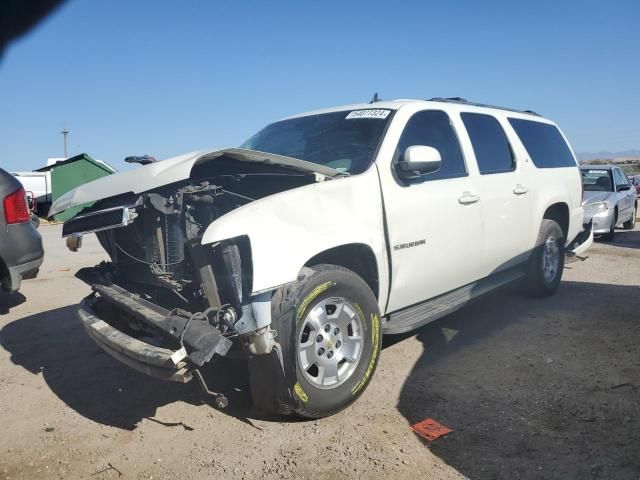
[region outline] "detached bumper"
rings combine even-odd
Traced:
[[[594,234],[593,227],[593,223],[594,222],[590,221],[583,225],[583,229],[572,242],[570,242],[566,249],[567,254],[571,256],[580,256],[593,244]]]
[[[80,305],[78,311],[78,317],[87,333],[102,349],[124,364],[140,372],[156,378],[183,383],[190,381],[192,377],[187,362],[182,361],[174,363],[171,356],[176,352],[169,349],[154,346],[134,338],[118,330],[96,316],[89,299],[85,299]]]
[[[98,276],[89,275],[81,270],[77,275],[85,280],[93,276],[91,285],[95,293],[83,301],[78,308],[78,317],[90,337],[108,353],[123,363],[143,373],[157,378],[184,383],[192,379],[191,370],[200,367],[215,355],[225,356],[233,343],[205,318],[183,311],[169,311],[140,297],[113,283],[95,281]],[[146,338],[154,344],[142,340]],[[147,332],[141,335],[141,329]]]

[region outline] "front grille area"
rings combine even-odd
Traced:
[[[62,236],[65,237],[75,233],[82,234],[100,231],[124,226],[128,225],[129,217],[128,207],[119,207],[74,217],[64,223],[63,228]]]

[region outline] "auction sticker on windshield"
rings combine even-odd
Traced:
[[[372,118],[383,119],[387,118],[391,110],[377,109],[366,109],[364,110],[360,110],[352,111],[344,118],[347,119]]]

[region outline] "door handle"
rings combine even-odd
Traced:
[[[458,200],[460,204],[467,205],[475,203],[479,201],[480,197],[480,195],[474,195],[467,191],[466,190]]]
[[[527,193],[528,191],[527,187],[524,186],[520,184],[517,184],[513,189],[513,193],[517,195],[522,195]]]

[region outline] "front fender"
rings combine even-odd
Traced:
[[[388,275],[379,179],[375,165],[363,174],[316,183],[270,196],[253,202],[228,213],[216,220],[205,230],[201,243],[208,244],[240,236],[247,236],[250,240],[253,270],[252,293],[269,290],[296,280],[299,271],[310,258],[328,249],[347,244],[358,243],[368,245],[374,253],[379,268],[380,290],[386,297]]]

